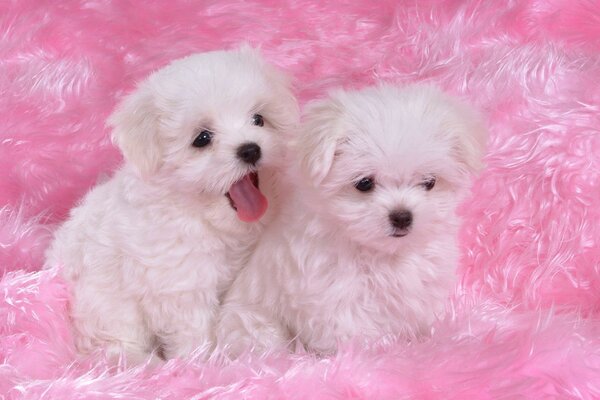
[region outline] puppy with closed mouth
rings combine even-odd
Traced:
[[[178,60],[152,74],[124,99],[109,120],[113,130],[113,139],[124,155],[125,163],[110,180],[92,189],[57,232],[47,255],[47,266],[59,265],[72,293],[71,313],[78,350],[85,354],[102,347],[111,355],[126,354],[130,362],[143,362],[157,347],[166,358],[186,356],[200,346],[210,347],[214,339],[214,323],[221,296],[252,250],[260,232],[277,208],[277,175],[283,159],[288,133],[297,124],[298,110],[286,76],[265,62],[257,50],[245,47],[238,50],[201,53]]]
[[[334,353],[340,343],[355,338],[371,340],[389,335],[412,340],[426,335],[452,289],[457,265],[457,232],[459,221],[454,209],[469,191],[471,178],[481,169],[486,133],[480,118],[467,105],[431,86],[416,85],[404,87],[383,84],[357,91],[335,91],[327,98],[309,105],[293,148],[297,158],[288,181],[296,182],[281,212],[264,233],[249,263],[235,280],[226,296],[218,327],[219,346],[233,356],[248,349],[263,350],[286,346],[295,338],[308,349],[320,353]]]

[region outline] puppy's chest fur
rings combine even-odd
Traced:
[[[152,291],[154,295],[166,295],[195,290],[205,287],[215,287],[220,295],[227,287],[237,272],[245,262],[251,251],[257,235],[254,229],[240,228],[222,231],[218,229],[209,221],[176,212],[166,213],[153,223],[156,228],[140,232],[140,236],[128,242],[126,251],[136,255],[136,259],[129,271],[136,276],[127,277],[128,269],[124,268],[124,286],[130,281]]]
[[[147,190],[141,184],[123,173],[118,173],[113,179],[91,191],[65,224],[59,230],[50,253],[57,263],[63,264],[66,277],[76,281],[80,276],[91,279],[94,275],[98,280],[111,278],[111,284],[118,284],[119,288],[130,295],[147,298],[209,288],[223,291],[249,254],[255,242],[259,228],[239,221],[225,199],[208,200],[199,195],[197,199],[193,198],[172,196]]]
[[[286,270],[286,292],[288,309],[282,311],[282,315],[293,332],[311,349],[327,352],[335,348],[337,340],[346,340],[352,337],[378,337],[385,333],[398,334],[411,339],[425,333],[436,314],[442,310],[444,300],[453,282],[455,258],[447,251],[436,253],[435,248],[446,249],[448,245],[434,242],[420,252],[407,251],[403,254],[383,255],[361,250],[355,246],[327,238],[315,236],[311,238],[311,245],[316,249],[311,255],[290,252],[291,262]],[[303,281],[293,283],[298,276],[303,276]]]

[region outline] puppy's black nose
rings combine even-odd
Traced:
[[[261,157],[261,150],[260,146],[253,142],[249,142],[241,145],[237,150],[237,155],[239,159],[249,164],[254,165]]]
[[[399,211],[394,211],[389,214],[389,218],[392,226],[398,229],[404,230],[408,229],[411,225],[413,221],[413,216],[411,212],[406,210],[401,210]]]

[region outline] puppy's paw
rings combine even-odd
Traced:
[[[168,360],[177,358],[182,359],[193,358],[202,360],[206,360],[214,347],[214,341],[201,337],[194,337],[187,335],[179,335],[175,337],[171,336],[163,346],[163,359]]]
[[[220,318],[217,330],[217,351],[228,356],[229,358],[234,359],[247,352],[261,354],[268,352],[277,351],[287,348],[290,342],[290,334],[286,328],[267,313],[257,307],[252,308],[230,307],[224,307],[223,311]]]
[[[104,355],[109,364],[113,365],[117,365],[129,368],[130,367],[154,367],[162,365],[164,361],[156,352],[152,352],[144,348],[137,346],[129,346],[122,343],[112,343],[104,346]]]

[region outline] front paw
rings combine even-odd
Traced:
[[[217,333],[217,352],[224,354],[232,359],[238,358],[242,353],[255,353],[259,354],[286,349],[290,343],[289,334],[283,326],[272,319],[268,318],[257,310],[241,313],[237,313],[229,311],[224,311],[221,316],[218,324]]]
[[[186,359],[190,358],[206,360],[214,348],[214,340],[211,340],[204,337],[191,337],[187,335],[179,335],[175,336],[171,336],[167,339],[163,337],[162,353],[164,360],[177,359]]]

